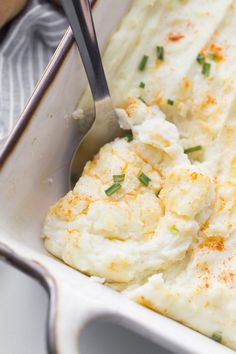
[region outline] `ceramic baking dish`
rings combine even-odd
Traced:
[[[85,77],[76,47],[70,30],[68,30],[58,48],[12,134],[8,140],[0,157],[0,254],[5,260],[39,280],[47,288],[50,299],[48,322],[48,350],[50,354],[78,354],[79,335],[82,328],[95,319],[101,318],[116,322],[141,334],[164,347],[176,353],[209,354],[222,354],[233,353],[233,351],[178,323],[130,301],[122,295],[103,285],[92,282],[89,278],[67,266],[47,253],[40,239],[41,227],[49,206],[67,191],[68,166],[74,149],[78,142],[79,134],[77,122],[72,119],[71,115],[86,84]],[[131,1],[99,0],[94,7],[94,16],[101,47],[103,48],[111,33],[127,10]]]

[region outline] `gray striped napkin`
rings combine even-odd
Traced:
[[[66,20],[62,13],[47,1],[31,0],[20,16],[12,22],[0,45],[0,149],[9,134],[26,103],[32,93],[37,82],[50,59],[65,31],[68,25]]]

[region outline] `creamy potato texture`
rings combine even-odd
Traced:
[[[182,323],[236,350],[236,124],[236,24],[236,0],[206,0],[136,0],[112,37],[104,56],[105,66],[121,127],[132,131],[132,138],[117,139],[101,148],[93,160],[87,163],[82,176],[73,190],[51,207],[46,219],[43,232],[45,248],[71,266],[89,275],[104,278],[107,284],[122,292],[135,301]],[[80,102],[76,117],[90,104],[87,92]]]

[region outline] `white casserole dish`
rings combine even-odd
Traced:
[[[114,321],[134,330],[175,353],[210,354],[208,353],[221,354],[233,353],[233,351],[178,323],[130,301],[120,294],[103,285],[93,283],[89,278],[67,266],[47,253],[40,239],[41,227],[49,206],[67,191],[68,166],[74,149],[78,142],[79,133],[77,123],[71,119],[71,115],[86,84],[84,73],[70,29],[64,37],[19,121],[0,156],[0,194],[1,198],[0,217],[0,255],[9,262],[38,279],[47,288],[50,298],[50,305],[48,321],[48,353],[73,354],[78,353],[78,337],[81,330],[87,323],[100,317]],[[102,48],[132,1],[99,0],[94,9],[95,23]]]

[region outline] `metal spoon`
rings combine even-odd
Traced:
[[[101,147],[105,144],[111,141],[121,133],[118,121],[110,95],[103,67],[100,54],[95,31],[92,17],[90,5],[88,0],[63,0],[62,3],[73,32],[89,82],[94,101],[94,113],[86,114],[85,121],[87,132],[80,142],[72,157],[69,173],[69,185],[72,189],[81,175],[84,167],[87,161],[91,160]]]

